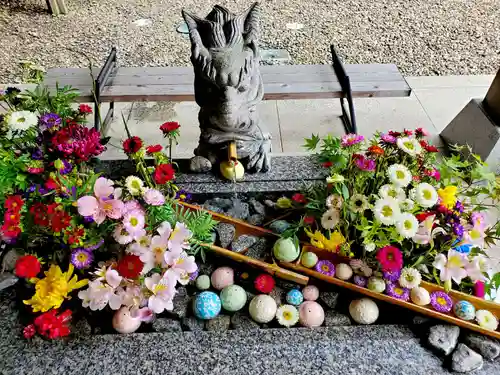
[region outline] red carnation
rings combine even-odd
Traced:
[[[4,207],[9,211],[16,212],[16,213],[20,211],[24,204],[24,202],[20,195],[15,195],[11,196],[10,196],[6,199]]]
[[[51,339],[68,336],[70,334],[70,330],[68,324],[71,319],[72,314],[70,310],[66,310],[66,311],[57,316],[57,310],[51,310],[42,314],[35,319],[34,324],[40,334]]]
[[[135,153],[139,151],[143,144],[142,139],[136,136],[126,139],[123,143],[123,148],[126,154],[130,154]]]
[[[426,147],[425,148],[427,152],[432,152],[437,153],[439,151],[437,147],[432,145],[429,145]]]
[[[76,162],[88,161],[92,157],[98,156],[106,149],[101,143],[101,136],[100,132],[92,128],[89,128],[81,124],[70,122],[67,126],[60,129],[53,135],[51,141],[53,148],[63,154],[65,159],[72,159]]]
[[[300,203],[305,204],[307,201],[306,197],[303,194],[297,193],[292,196],[292,200],[298,203]]]
[[[79,107],[79,112],[83,114],[91,114],[92,112],[92,108],[89,106],[85,104],[81,104]]]
[[[156,166],[153,176],[154,179],[157,184],[165,184],[169,181],[170,181],[175,177],[175,173],[174,169],[171,164],[163,164]]]
[[[162,146],[160,145],[151,145],[146,148],[146,151],[149,156],[150,155],[154,153],[157,153],[162,151]]]
[[[267,274],[261,274],[255,279],[254,283],[255,289],[261,293],[269,294],[274,288],[275,286],[275,281],[271,275]]]
[[[415,135],[418,137],[428,136],[429,134],[426,130],[420,127],[415,130]]]
[[[17,260],[15,266],[15,272],[16,276],[24,278],[33,278],[35,277],[40,273],[41,265],[37,257],[33,255],[24,255]]]
[[[413,131],[405,129],[404,132],[405,135],[408,136],[409,136],[413,135]]]
[[[312,216],[305,216],[303,220],[304,224],[308,225],[312,225],[315,221],[314,217]]]
[[[394,137],[399,137],[401,136],[401,132],[391,131],[389,131],[388,134]]]
[[[58,185],[56,181],[51,178],[49,178],[44,184],[46,189],[50,190],[54,190],[58,188]]]
[[[422,222],[430,216],[435,215],[435,213],[433,212],[424,212],[422,213],[416,214],[415,216],[419,222]]]
[[[133,279],[137,278],[143,270],[144,264],[137,255],[126,255],[118,262],[117,269],[118,273],[122,276],[126,278]]]
[[[177,122],[166,122],[160,126],[160,130],[162,131],[164,135],[167,135],[169,133],[173,132],[178,129],[180,128],[180,124]]]
[[[29,210],[33,218],[33,222],[34,220],[35,225],[46,226],[47,226],[49,222],[47,214],[46,206],[43,204],[38,202],[32,205]]]
[[[333,162],[329,161],[323,163],[323,167],[328,168],[332,167],[333,166]]]

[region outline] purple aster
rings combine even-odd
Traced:
[[[357,275],[355,275],[353,279],[354,283],[359,286],[362,287],[366,287],[366,286],[368,282],[367,278],[363,276]]]
[[[73,167],[71,163],[63,159],[62,162],[64,166],[63,168],[59,169],[59,173],[62,175],[64,175],[72,171],[73,169]]]
[[[395,144],[396,142],[396,137],[393,136],[388,134],[381,134],[381,136],[380,137],[383,142],[391,144]]]
[[[78,248],[78,249],[73,250],[71,254],[71,262],[75,268],[79,269],[83,269],[89,267],[93,260],[93,256],[92,252],[82,248]]]
[[[31,193],[36,191],[36,185],[34,184],[32,184],[27,190],[28,193]]]
[[[383,278],[388,281],[394,283],[398,281],[401,275],[401,270],[397,270],[395,271],[384,271],[383,274]]]
[[[464,228],[461,224],[457,223],[454,223],[453,226],[453,231],[456,236],[460,238],[462,238],[464,233]]]
[[[453,306],[453,302],[448,294],[442,291],[435,291],[431,293],[430,292],[431,303],[432,307],[437,311],[443,313],[445,313],[450,312]]]
[[[42,151],[38,148],[35,148],[31,155],[31,158],[35,160],[39,160],[43,159],[43,155]]]
[[[335,274],[335,265],[331,262],[327,260],[321,260],[316,263],[315,268],[316,271],[321,273],[327,276],[329,276],[333,277]]]
[[[94,221],[93,217],[91,216],[84,216],[83,221],[84,219],[84,223],[93,223]]]
[[[189,279],[190,281],[194,281],[198,276],[199,272],[199,269],[197,269],[197,270],[189,275],[190,276]]]
[[[401,287],[398,283],[389,283],[386,285],[386,289],[385,291],[388,296],[399,299],[404,301],[408,301],[410,297],[410,290],[406,288]]]
[[[342,147],[348,147],[359,143],[363,141],[364,140],[364,136],[351,133],[343,136],[342,135],[341,142]]]
[[[464,210],[464,206],[463,206],[462,202],[461,202],[457,200],[456,204],[455,205],[455,211],[456,211],[461,214]]]
[[[357,167],[361,170],[371,172],[375,170],[376,166],[376,164],[374,160],[367,158],[363,156],[359,156],[361,157],[356,158],[355,163]]]
[[[192,198],[191,194],[186,191],[183,189],[182,189],[177,192],[176,197],[177,200],[182,201],[189,202]]]
[[[48,113],[40,117],[40,124],[44,129],[51,129],[55,127],[57,127],[61,125],[62,120],[60,116],[54,113]]]

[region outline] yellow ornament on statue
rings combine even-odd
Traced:
[[[220,163],[220,171],[223,177],[231,181],[238,181],[243,179],[245,171],[243,165],[239,161],[235,160],[225,161]]]

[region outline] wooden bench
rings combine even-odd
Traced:
[[[331,49],[333,65],[297,65],[261,66],[261,72],[264,84],[264,100],[311,99],[340,98],[342,110],[342,118],[346,132],[356,132],[356,125],[353,98],[386,97],[404,97],[410,95],[411,89],[395,65],[387,64],[343,65],[332,45]],[[96,79],[92,80],[88,69],[80,68],[58,68],[49,70],[44,82],[49,88],[54,88],[57,82],[59,86],[70,85],[81,91],[80,102],[94,102],[96,106],[95,126],[100,127],[100,115],[97,110],[101,103],[110,102],[110,108],[103,123],[103,134],[112,117],[115,102],[156,101],[194,101],[194,76],[192,67],[118,67],[116,61],[116,49],[113,49],[102,69],[92,71]],[[345,100],[349,104],[346,110]]]

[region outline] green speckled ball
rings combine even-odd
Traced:
[[[222,290],[220,295],[222,306],[224,309],[230,312],[240,311],[245,305],[247,300],[247,295],[245,290],[241,286],[235,285],[231,285],[226,287]]]
[[[207,275],[200,275],[196,280],[196,287],[200,290],[206,290],[210,288],[210,277]]]
[[[285,262],[291,262],[297,259],[299,255],[300,251],[295,245],[291,238],[280,238],[275,242],[273,249],[273,253],[276,259]]]
[[[368,286],[367,284],[368,289],[379,293],[383,293],[386,289],[386,285],[385,281],[381,278],[375,277],[370,277],[368,281]]]
[[[303,266],[307,268],[311,268],[315,266],[318,261],[318,257],[315,253],[311,252],[304,252],[301,258],[301,262]]]

